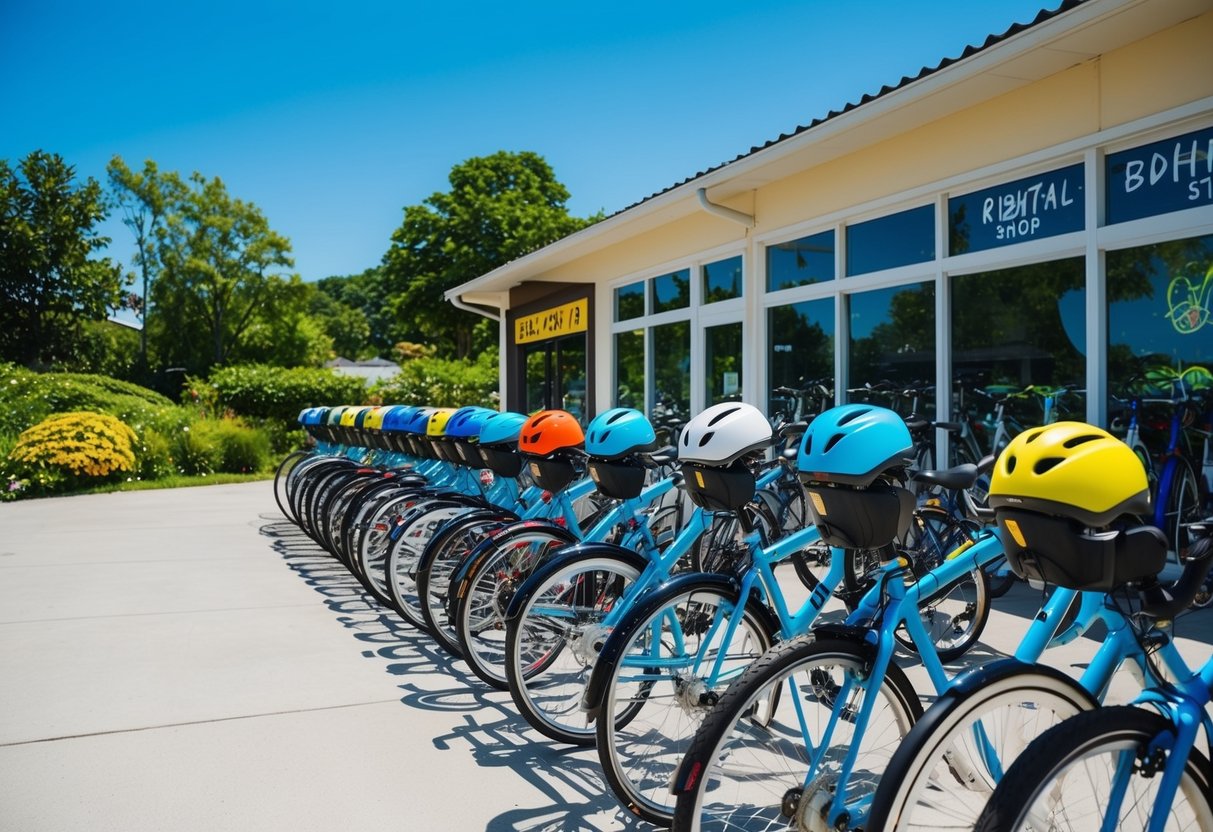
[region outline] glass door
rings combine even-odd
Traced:
[[[563,409],[569,411],[584,425],[590,420],[587,410],[587,337],[584,332],[564,337],[527,345],[523,349],[525,380],[524,410],[529,413],[545,409]]]

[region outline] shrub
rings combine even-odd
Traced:
[[[195,430],[189,425],[185,425],[171,437],[171,455],[175,462],[178,471],[182,474],[192,476],[211,474],[218,470],[221,452],[216,442],[203,430]]]
[[[147,428],[140,434],[135,453],[137,464],[137,475],[139,479],[150,480],[171,476],[177,472],[173,457],[170,442],[164,435],[152,428]]]
[[[496,350],[483,352],[475,361],[432,358],[420,358],[407,362],[396,376],[374,386],[371,391],[371,400],[377,403],[392,404],[396,403],[419,404],[430,406],[455,406],[478,405],[495,408],[498,404],[498,366]]]
[[[53,493],[95,483],[110,481],[134,470],[137,438],[129,426],[113,416],[92,412],[71,412],[52,416],[21,433],[7,458],[14,465],[9,480],[26,480],[34,493]]]
[[[237,415],[254,419],[273,420],[288,428],[295,429],[300,411],[307,407],[324,405],[361,404],[366,400],[365,382],[361,378],[339,375],[327,369],[305,368],[284,368],[261,365],[241,365],[216,369],[207,381],[215,389],[218,407],[232,410]]]
[[[200,422],[195,425],[194,432],[203,434],[217,449],[217,471],[229,473],[252,473],[264,470],[268,466],[270,452],[268,435],[236,419],[221,419]]]

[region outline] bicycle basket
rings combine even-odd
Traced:
[[[806,486],[811,514],[824,542],[836,547],[848,549],[876,549],[887,545],[903,535],[909,525],[915,505],[915,498],[911,492],[899,486],[878,483],[860,488],[842,485],[826,485],[814,483]]]
[[[644,487],[646,471],[643,465],[633,457],[607,461],[599,458],[589,457],[586,464],[589,474],[595,483],[597,490],[605,496],[617,499],[629,499],[638,497]]]
[[[1022,510],[996,509],[996,518],[1008,563],[1018,576],[1077,590],[1109,591],[1121,585],[1156,575],[1165,565],[1167,547],[1166,538],[1160,530],[1145,524],[1126,529],[1091,530],[1071,519]]]
[[[516,448],[509,444],[499,444],[495,445],[480,445],[473,447],[479,454],[485,466],[499,476],[509,478],[515,478],[521,473],[523,461]]]
[[[554,493],[563,489],[579,476],[581,472],[571,456],[562,450],[544,457],[527,454],[523,454],[533,478],[538,485],[545,490]]]
[[[478,452],[476,444],[464,439],[457,439],[452,441],[462,464],[470,468],[479,470],[488,467],[485,461]]]
[[[738,511],[755,496],[756,483],[754,475],[743,459],[726,466],[710,466],[699,463],[687,462],[680,463],[686,491],[692,501],[704,509],[718,511]]]

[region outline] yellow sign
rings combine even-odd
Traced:
[[[585,331],[588,329],[588,297],[576,301],[516,319],[515,324],[515,344],[528,343]]]

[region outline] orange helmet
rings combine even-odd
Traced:
[[[538,456],[547,456],[561,449],[582,447],[584,443],[584,431],[576,419],[571,413],[561,410],[544,410],[534,414],[523,424],[520,435],[518,448],[520,452]]]

